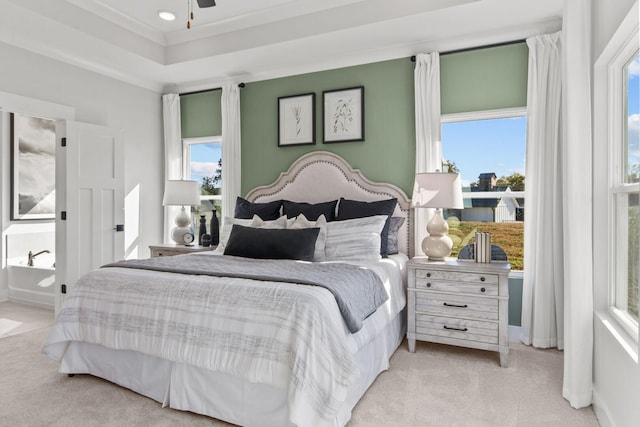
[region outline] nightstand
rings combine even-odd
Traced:
[[[180,245],[149,245],[150,252],[150,256],[152,257],[170,256],[190,253],[210,251],[214,250],[217,246],[204,247],[197,245],[190,246]]]
[[[416,340],[426,341],[500,352],[500,366],[506,366],[508,354],[508,277],[511,266],[506,262],[477,263],[473,261],[450,259],[443,261],[428,261],[426,257],[416,257],[408,262],[408,317],[407,334],[409,351],[414,353]]]

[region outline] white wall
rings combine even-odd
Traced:
[[[607,160],[608,152],[606,127],[607,103],[607,81],[600,72],[596,71],[594,75],[594,157],[594,201],[593,205],[594,219],[594,302],[595,306],[594,327],[594,409],[602,426],[632,427],[640,425],[640,366],[637,361],[638,344],[617,327],[615,322],[608,312],[608,286],[609,278],[607,270],[608,249],[607,202],[607,183],[608,179]],[[635,1],[631,0],[600,0],[594,2],[594,63],[598,58],[622,22]],[[598,64],[597,70],[604,69]]]
[[[161,242],[162,238],[163,151],[161,94],[134,86],[0,42],[0,91],[75,108],[75,120],[122,129],[125,137],[125,225],[126,257],[145,257],[149,255],[148,245]],[[3,232],[12,225],[4,213],[0,219]],[[6,294],[6,279],[0,282],[0,301]],[[2,205],[7,205],[10,196],[3,190]],[[2,154],[6,157],[6,151],[3,146]],[[3,182],[8,174],[3,173]],[[8,164],[4,158],[2,164]]]

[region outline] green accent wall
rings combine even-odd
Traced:
[[[249,83],[241,91],[242,175],[241,191],[244,195],[254,187],[271,183],[300,156],[311,151],[324,150],[338,153],[372,180],[394,183],[409,194],[412,190],[415,159],[415,135],[413,71],[415,64],[407,58],[393,60]],[[440,59],[441,69],[441,109],[444,114],[526,106],[528,51],[526,43],[509,45],[442,55]],[[322,144],[322,91],[361,86],[365,86],[365,142]],[[312,92],[316,94],[316,145],[277,147],[278,97]],[[221,90],[212,91],[181,96],[182,137],[186,138],[221,135]]]
[[[415,158],[415,143],[413,71],[414,65],[408,58],[293,76],[248,84],[241,91],[242,175],[242,191],[244,195],[254,187],[271,183],[300,156],[311,151],[324,150],[336,153],[344,158],[355,168],[361,169],[370,180],[394,183],[408,193],[412,192]],[[364,85],[365,141],[353,142],[322,144],[322,91],[347,88]],[[316,145],[278,147],[277,125],[278,121],[278,97],[309,93],[316,93]]]
[[[218,136],[222,134],[221,125],[221,90],[213,90],[209,91],[188,95],[184,95],[180,97],[181,118],[181,124],[182,138],[191,138],[213,136]]]
[[[528,47],[525,42],[516,44],[442,55],[440,59],[441,75],[441,113],[445,114],[496,109],[500,109],[527,106]]]
[[[311,151],[324,150],[333,152],[343,157],[354,167],[360,169],[370,180],[394,183],[410,195],[413,187],[415,156],[415,125],[413,72],[415,64],[407,58],[400,59],[249,83],[241,91],[242,174],[241,190],[244,195],[257,186],[270,184],[300,156]],[[444,114],[526,106],[528,49],[525,43],[455,53],[441,56],[441,109]],[[364,86],[365,112],[365,142],[322,144],[322,91]],[[278,97],[312,92],[316,93],[316,145],[277,147]],[[182,137],[186,138],[221,135],[221,90],[181,96]],[[519,326],[521,314],[522,279],[510,279],[509,324]]]

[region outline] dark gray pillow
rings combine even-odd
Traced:
[[[294,229],[273,229],[246,227],[239,225],[234,224],[223,254],[242,257],[261,259],[291,259],[309,261],[313,260],[316,242],[320,229],[316,228]]]
[[[235,218],[244,219],[251,219],[254,215],[258,215],[263,220],[274,220],[280,217],[280,208],[282,204],[282,200],[264,203],[256,203],[250,202],[240,197],[237,197],[236,202],[234,216]]]
[[[309,221],[315,221],[322,215],[324,215],[327,221],[331,221],[335,219],[335,210],[338,200],[313,204],[302,202],[294,202],[286,200],[282,200],[283,208],[283,214],[290,218],[296,217],[302,213]]]
[[[338,207],[338,212],[336,220],[342,220],[360,218],[378,215],[388,215],[387,220],[381,233],[381,247],[380,254],[385,258],[388,254],[388,234],[390,219],[395,209],[397,202],[396,198],[371,202],[357,201],[341,198]]]
[[[391,217],[389,225],[388,236],[387,250],[389,255],[396,254],[399,252],[398,245],[398,233],[399,229],[402,225],[405,219],[401,217]]]

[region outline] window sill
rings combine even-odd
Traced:
[[[638,362],[638,343],[637,336],[635,337],[631,336],[627,330],[620,324],[616,316],[610,311],[599,310],[595,312],[596,317],[620,345],[633,361],[637,364]]]
[[[509,274],[509,278],[514,279],[518,279],[522,280],[524,276],[524,271],[522,270],[511,270]]]

